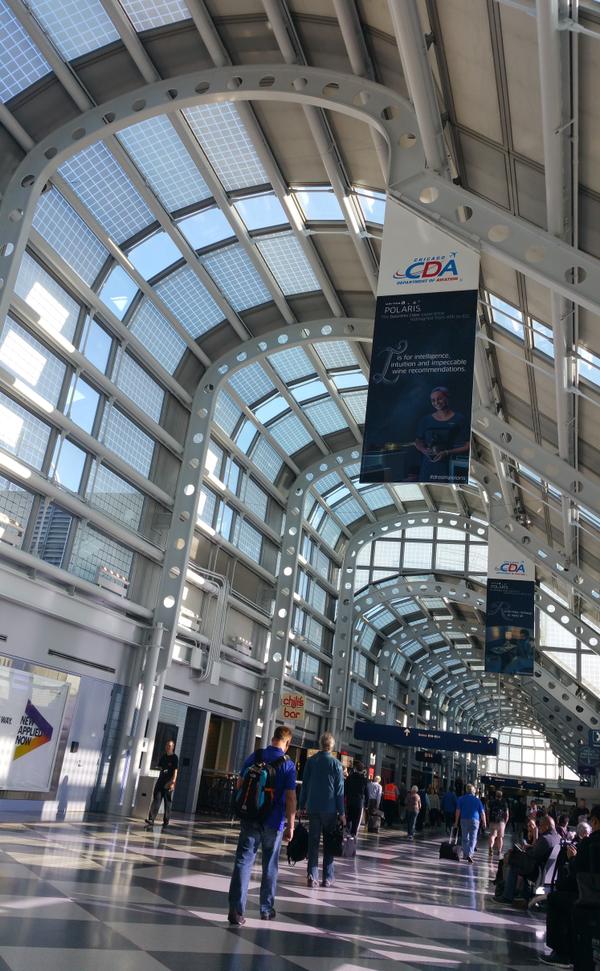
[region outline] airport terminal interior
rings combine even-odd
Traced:
[[[545,927],[555,889],[541,870],[512,904],[501,897],[527,825],[566,813],[571,840],[600,803],[600,45],[599,0],[0,0],[0,971],[181,971],[201,962],[206,971],[377,971],[389,968],[532,968],[549,960],[582,971],[600,970],[599,887],[595,877],[595,926],[572,926],[573,951],[558,953]],[[414,222],[413,267],[440,269],[446,258],[421,240],[442,239],[449,259],[467,249],[478,263],[473,367],[462,384],[470,452],[447,462],[446,482],[419,473],[419,433],[401,446],[380,437],[370,475],[360,477],[385,211]],[[228,923],[228,889],[240,823],[232,810],[241,763],[286,724],[300,791],[307,761],[330,731],[342,770],[396,791],[394,810],[379,829],[361,820],[354,857],[338,858],[332,886],[307,887],[305,862],[290,867],[283,844],[273,919],[263,924],[259,911],[260,855],[250,881],[245,926]],[[492,669],[485,609],[499,542],[506,572],[530,569],[531,630],[500,637],[531,666]],[[491,852],[487,826],[472,857],[439,858],[448,835],[441,799],[470,785],[489,808],[499,787],[510,813],[504,850]],[[168,829],[145,827],[161,756],[172,740],[179,764]],[[424,801],[413,840],[405,799],[415,785]]]

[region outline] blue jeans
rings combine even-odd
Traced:
[[[309,813],[308,869],[308,876],[318,881],[318,862],[319,848],[322,832],[332,830],[336,824],[337,813]],[[334,876],[334,857],[323,852],[323,881],[328,880],[332,881]]]
[[[476,846],[480,820],[478,819],[461,819],[462,839],[462,845],[463,857],[472,857]]]
[[[241,914],[245,912],[248,887],[256,855],[260,847],[262,858],[262,876],[260,890],[260,913],[270,913],[273,908],[277,882],[279,855],[284,830],[276,830],[259,824],[242,821],[229,890],[229,911]]]
[[[418,813],[414,811],[406,811],[406,817],[407,833],[409,837],[414,837],[417,818],[418,818]]]

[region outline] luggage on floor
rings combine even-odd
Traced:
[[[574,971],[600,971],[600,909],[596,906],[590,907],[577,902],[572,911],[574,950]]]
[[[367,831],[370,833],[379,833],[381,826],[381,820],[383,815],[380,811],[376,810],[375,812],[369,814],[367,818]]]
[[[288,842],[287,851],[288,864],[293,867],[298,862],[300,862],[307,858],[308,852],[308,830],[301,822],[297,822],[292,839]]]
[[[458,830],[453,828],[450,834],[449,840],[441,843],[439,853],[439,858],[445,860],[458,861],[460,860],[458,844]]]
[[[356,855],[357,850],[356,847],[356,838],[346,831],[343,836],[341,857],[345,859],[353,859]]]
[[[323,842],[324,852],[334,857],[341,857],[343,852],[345,829],[341,821],[338,819],[331,830],[323,830]]]

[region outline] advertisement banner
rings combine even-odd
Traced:
[[[476,252],[389,199],[386,205],[360,477],[361,482],[467,483],[469,463],[479,258]]]
[[[513,546],[494,531],[489,532],[486,625],[485,660],[485,673],[528,675],[533,675],[535,647],[535,613],[534,609],[535,569],[533,562],[519,555]]]
[[[282,697],[280,709],[280,718],[285,722],[299,722],[304,720],[305,716],[305,696],[299,692],[293,691],[286,691]]]
[[[0,789],[45,792],[49,792],[69,690],[68,684],[27,672],[10,668],[0,668]]]

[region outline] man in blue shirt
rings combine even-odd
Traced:
[[[465,788],[465,794],[458,799],[455,815],[455,826],[461,825],[462,833],[462,840],[463,860],[472,864],[480,824],[485,829],[486,821],[484,808],[480,800],[475,794],[475,787],[469,783]]]
[[[292,731],[284,726],[278,726],[275,731],[271,744],[261,752],[260,760],[269,763],[286,758],[276,770],[273,806],[265,821],[242,820],[229,891],[229,909],[228,920],[231,925],[242,926],[246,921],[244,916],[249,882],[254,862],[259,848],[262,856],[262,877],[260,891],[260,915],[263,920],[273,919],[276,915],[274,904],[278,871],[279,854],[282,839],[289,841],[293,836],[296,808],[296,775],[295,764],[286,756],[292,737]],[[242,784],[244,771],[257,761],[255,752],[244,761],[238,781],[238,790]]]
[[[309,819],[308,872],[307,885],[312,888],[318,886],[318,857],[321,834],[332,831],[336,823],[336,816],[340,816],[343,826],[347,822],[344,813],[344,782],[342,764],[331,754],[336,740],[330,732],[324,732],[320,739],[320,751],[307,760],[304,770],[300,800],[300,807],[308,809]],[[332,885],[334,874],[334,857],[326,852],[324,846],[323,863],[323,877],[322,886],[327,887]]]

